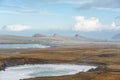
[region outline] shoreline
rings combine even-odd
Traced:
[[[1,72],[0,76],[3,78],[0,78],[2,80],[16,80],[28,78],[43,77],[47,77],[52,76],[50,77],[54,76],[52,77],[57,76],[65,76],[72,75],[76,74],[80,72],[86,72],[91,69],[93,68],[93,69],[97,67],[95,66],[84,65],[68,64],[37,64],[33,65],[21,65],[7,68],[5,71],[1,71],[0,74]],[[14,76],[12,76],[8,73],[13,73]],[[7,77],[3,75],[8,75]],[[23,76],[20,76],[19,78],[19,75],[21,75]],[[18,77],[17,79],[16,76],[18,76]],[[38,73],[38,74],[35,73],[39,72]],[[42,71],[43,73],[40,72]],[[45,70],[45,75],[44,73]],[[21,74],[25,74],[23,75]],[[34,75],[31,75],[32,74]],[[27,77],[28,76],[30,77]]]
[[[75,75],[68,76],[64,76],[65,78],[68,77],[75,77],[77,75],[82,77],[83,74],[88,76],[86,77],[89,77],[89,75],[98,74],[98,73],[105,74],[105,73],[104,72],[110,73],[113,72],[118,74],[120,73],[120,69],[117,69],[117,66],[120,66],[120,56],[119,51],[120,53],[120,47],[116,46],[117,47],[111,46],[113,47],[107,46],[96,46],[88,47],[90,46],[85,47],[79,46],[75,47],[73,46],[70,46],[66,47],[60,47],[54,48],[38,49],[34,49],[30,50],[30,49],[12,50],[10,54],[5,54],[0,52],[0,65],[5,64],[6,67],[14,66],[18,65],[31,64],[56,64],[66,63],[73,64],[81,64],[81,63],[93,65],[97,65],[98,67],[97,69],[88,71],[89,72],[84,73],[79,73]],[[58,78],[62,78],[60,77],[51,77],[48,79],[46,79],[47,77],[44,79],[47,80],[57,80]],[[43,78],[35,78],[33,79],[24,79],[27,80],[44,80]],[[21,53],[19,54],[11,54],[16,51],[17,53],[17,51]],[[80,79],[83,80],[87,80],[86,78],[84,79]],[[106,74],[107,75],[113,75],[111,74]],[[62,79],[65,80],[69,80],[67,79]],[[117,79],[113,79],[111,80],[115,80]],[[4,67],[3,71],[5,69]],[[70,79],[72,80],[72,78]],[[118,79],[120,79],[119,77]],[[76,78],[75,80],[77,80]],[[9,53],[9,50],[8,51]],[[53,79],[54,78],[56,79]]]

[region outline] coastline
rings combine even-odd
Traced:
[[[119,51],[120,53],[120,47],[118,46],[114,47],[116,46],[94,46],[90,47],[89,45],[87,46],[76,46],[78,47],[72,46],[67,46],[54,48],[38,49],[16,49],[12,49],[14,53],[16,51],[20,52],[20,54],[12,54],[12,50],[10,54],[8,53],[7,54],[1,53],[0,56],[0,65],[4,64],[2,65],[5,66],[3,69],[3,70],[7,67],[20,65],[29,64],[65,64],[63,63],[72,64],[84,64],[100,66],[97,69],[93,70],[91,70],[85,73],[81,72],[75,75],[70,75],[72,76],[70,77],[74,76],[79,75],[79,77],[83,75],[83,74],[88,76],[87,77],[94,74],[94,75],[99,73],[102,74],[106,74],[103,72],[107,72],[108,74],[105,75],[111,75],[110,73],[112,72],[119,74],[120,74],[120,69],[115,68],[120,65],[120,56]],[[58,77],[51,77],[48,79],[47,78],[49,77],[46,77],[45,80],[57,80]],[[24,79],[27,80],[44,80],[43,78],[35,78],[33,79]],[[80,79],[83,80],[87,80],[86,78],[84,79]],[[64,76],[65,78],[70,76]],[[113,55],[111,57],[111,54],[115,54]],[[110,66],[115,66],[113,67],[108,67]],[[67,79],[62,79],[65,80],[69,80]],[[115,80],[117,79],[113,79],[111,80]],[[74,79],[72,78],[71,78],[71,80]],[[118,76],[116,77],[119,79],[118,77]],[[110,79],[105,79],[108,80]],[[9,50],[7,51],[9,52]],[[56,78],[54,79],[52,78]],[[75,80],[77,80],[76,78]],[[95,80],[97,80],[96,78]]]

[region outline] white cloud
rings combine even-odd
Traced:
[[[10,31],[22,31],[27,30],[31,28],[30,26],[22,25],[7,25],[2,28],[2,29]]]
[[[108,30],[116,30],[120,29],[120,26],[117,26],[115,22],[113,22],[110,24],[105,25],[101,23],[99,19],[94,17],[87,19],[83,16],[76,16],[75,19],[76,19],[76,23],[74,27],[75,30],[78,31],[95,31]]]

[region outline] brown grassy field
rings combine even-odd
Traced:
[[[0,57],[0,65],[4,64],[3,63],[7,65],[7,66],[11,66],[23,64],[30,64],[47,63],[70,63],[79,64],[81,63],[95,65],[102,66],[102,69],[94,71],[86,72],[81,72],[75,75],[64,76],[58,77],[46,77],[42,78],[26,79],[24,80],[120,80],[120,48],[118,47],[99,47],[95,46],[89,47],[84,47],[84,48],[77,46],[79,47],[75,47],[59,48],[55,48],[41,49],[23,50],[21,51],[19,50],[21,54],[5,54],[1,52]],[[8,51],[9,53],[9,50]]]
[[[38,78],[28,79],[24,79],[27,80],[120,80],[120,75],[119,77],[120,73],[118,72],[107,72],[97,71],[95,72],[88,72],[84,73],[82,72],[78,74],[74,75],[65,76],[55,77],[48,77]]]

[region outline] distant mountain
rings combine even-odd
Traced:
[[[112,40],[120,40],[120,33],[115,35],[112,37]]]
[[[39,33],[37,33],[32,36],[33,37],[45,37],[47,36]]]
[[[98,42],[99,41],[100,43],[100,40],[96,40],[91,38],[86,38],[88,37],[81,36],[77,34],[75,36],[69,37],[71,36],[66,36],[58,34],[55,34],[51,36],[47,36],[40,34],[36,33],[38,34],[34,34],[33,36],[24,36],[10,35],[0,35],[0,41],[1,45],[3,43],[10,43],[11,44],[12,43],[17,44],[15,43],[20,44],[31,44],[36,43],[50,45],[77,45],[83,43],[87,44],[86,43]]]

